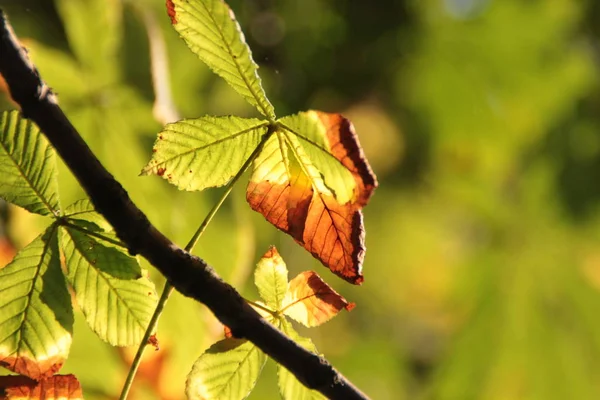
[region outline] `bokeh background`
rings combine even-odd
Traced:
[[[365,212],[368,246],[362,287],[353,287],[336,278],[245,204],[244,185],[240,183],[195,250],[250,299],[257,296],[251,277],[254,264],[271,243],[279,248],[292,274],[313,268],[357,307],[321,327],[301,330],[337,368],[373,399],[600,399],[600,93],[599,68],[600,2],[593,0],[376,0],[229,0],[252,48],[265,88],[279,115],[312,108],[345,114],[353,121],[380,185]],[[168,61],[168,68],[157,75],[159,84],[170,83],[175,112],[185,118],[217,113],[253,116],[257,113],[194,56],[170,27],[163,0],[0,0],[48,84],[57,92],[61,105],[102,161],[159,228],[180,245],[186,243],[220,192],[217,188],[201,193],[179,192],[160,178],[137,176],[149,158],[161,115],[155,112],[149,41],[166,45],[158,54]],[[159,326],[160,352],[149,351],[133,394],[136,399],[182,399],[186,374],[199,354],[223,333],[206,308],[175,294]],[[117,397],[134,349],[116,350],[97,340],[79,316],[71,356],[61,372],[74,372],[82,382],[86,399],[108,399]],[[24,211],[1,204],[1,263],[7,263],[15,250],[36,237],[46,222]],[[275,365],[269,363],[250,399],[277,399]],[[84,195],[63,166],[60,171],[62,204],[68,204]],[[1,88],[1,109],[15,108]],[[159,290],[163,280],[148,266]]]

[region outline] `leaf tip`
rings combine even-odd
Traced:
[[[170,18],[172,25],[175,25],[177,22],[175,8],[175,4],[174,6],[173,0],[166,0],[166,3],[167,13]]]
[[[280,255],[279,254],[275,246],[274,245],[270,245],[268,250],[267,250],[263,256],[263,258],[271,258],[275,256],[275,257]]]

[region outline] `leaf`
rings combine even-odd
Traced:
[[[38,399],[42,400],[83,400],[83,395],[80,383],[74,375],[55,375],[38,382],[24,376],[0,376],[0,398],[8,400],[34,400]]]
[[[64,211],[64,217],[72,222],[76,223],[79,221],[86,221],[95,225],[96,229],[106,231],[112,231],[112,226],[106,221],[102,215],[97,212],[89,199],[81,199],[68,206]]]
[[[254,106],[265,116],[271,119],[275,119],[274,109],[266,96],[257,72],[258,67],[253,60],[250,49],[247,45],[243,34],[233,12],[223,0],[167,0],[167,10],[174,27],[192,51],[217,74],[221,77],[250,103]]]
[[[88,87],[101,88],[112,83],[117,78],[119,71],[118,66],[113,62],[117,56],[121,39],[121,2],[117,0],[58,0],[55,4],[63,22],[70,48],[81,67],[85,71],[87,76],[92,75],[95,79],[85,81]]]
[[[333,194],[338,201],[343,204],[353,200],[353,192],[356,186],[352,173],[332,154],[331,149],[327,135],[327,127],[321,123],[318,113],[309,111],[281,118],[279,122],[298,139],[297,144],[294,145],[296,151],[303,155],[302,164],[306,165],[306,169],[313,169],[317,172],[308,174],[318,179],[323,179],[324,183]]]
[[[161,176],[181,189],[190,190],[202,190],[209,187],[215,187],[224,185],[237,173],[259,144],[263,136],[267,131],[268,122],[257,119],[249,119],[231,116],[225,117],[215,117],[207,116],[202,118],[185,120],[167,125],[159,135],[153,149],[154,153],[149,163],[142,171],[142,175],[155,174]]]
[[[285,400],[297,400],[326,399],[325,397],[315,390],[311,390],[298,381],[294,375],[288,371],[285,367],[278,365],[278,384],[281,396]],[[281,320],[281,330],[291,339],[304,348],[318,355],[316,346],[315,346],[310,339],[302,337],[294,330],[289,322],[282,318]]]
[[[336,199],[341,203],[347,202],[347,197],[352,202],[363,206],[367,204],[377,184],[376,177],[370,167],[359,142],[358,137],[351,122],[340,114],[334,114],[311,110],[279,119],[281,124],[296,135],[311,161],[323,176],[326,184],[336,192]],[[350,182],[347,171],[354,179],[354,183]],[[342,165],[347,172],[339,168],[338,163]],[[352,196],[347,192],[352,187]]]
[[[361,284],[363,280],[362,267],[365,252],[363,223],[361,209],[368,201],[377,184],[376,179],[364,157],[351,123],[340,115],[311,111],[297,116],[281,119],[284,130],[279,130],[267,140],[261,153],[255,160],[246,196],[251,207],[279,229],[289,234],[333,272],[350,283]]]
[[[73,322],[73,316],[70,296],[61,270],[56,231],[56,225],[52,225],[41,235],[20,251],[9,265],[0,270],[0,346],[0,364],[10,370],[37,380],[54,374],[60,369],[68,354],[71,343]]]
[[[56,164],[55,153],[44,136],[40,132],[35,124],[21,117],[20,113],[16,111],[3,112],[0,124],[0,177],[0,197],[31,212],[43,215],[58,214],[59,210],[58,190],[56,176]]]
[[[317,326],[331,319],[343,309],[350,311],[354,308],[355,304],[347,301],[322,280],[318,274],[313,271],[306,271],[301,273],[290,281],[288,290],[284,299],[282,311],[286,315],[308,327],[312,327]]]
[[[142,273],[136,259],[105,242],[69,226],[63,226],[62,231],[62,246],[65,256],[68,273],[67,277],[76,294],[76,299],[93,331],[103,340],[114,346],[127,346],[139,343],[149,322],[157,301],[154,285]],[[106,237],[110,233],[101,232]]]
[[[287,269],[283,260],[274,246],[271,246],[259,261],[255,270],[255,284],[259,292],[260,297],[265,301],[267,306],[275,311],[280,310],[286,293],[288,284]]]
[[[191,400],[225,399],[230,400],[243,399],[247,397],[254,386],[266,361],[266,356],[252,343],[244,339],[227,338],[215,343],[203,354],[198,359],[188,377],[186,385],[187,398]]]

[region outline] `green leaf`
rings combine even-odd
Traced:
[[[316,391],[309,389],[299,382],[285,367],[278,365],[278,383],[281,395],[284,400],[300,400],[323,399],[327,398]],[[317,349],[310,339],[302,337],[294,330],[289,322],[284,318],[280,319],[281,324],[280,328],[285,334],[301,346],[314,353],[317,353]]]
[[[236,174],[259,144],[263,136],[267,131],[267,121],[229,116],[225,117],[215,117],[208,116],[200,118],[180,121],[172,124],[168,124],[159,135],[154,147],[154,153],[149,163],[142,171],[142,175],[155,174],[161,176],[181,189],[190,190],[202,190],[209,187],[215,187],[224,185]]]
[[[257,72],[258,67],[253,60],[240,27],[236,20],[233,12],[223,0],[168,0],[167,4],[173,25],[191,50],[217,74],[222,78],[265,116],[271,119],[275,119],[274,109],[266,96]]]
[[[70,47],[79,63],[87,75],[91,74],[94,79],[87,79],[87,85],[91,87],[100,88],[112,82],[117,78],[118,70],[118,64],[115,63],[121,40],[121,2],[117,0],[58,0],[55,5],[60,15],[66,32]]]
[[[246,398],[254,386],[266,361],[266,356],[252,343],[244,339],[228,338],[215,343],[203,354],[199,358],[194,365],[186,383],[186,390],[187,398],[191,400],[201,400],[215,399],[234,400]]]
[[[277,311],[281,309],[282,303],[288,288],[288,272],[285,264],[275,247],[271,247],[259,261],[255,270],[254,279],[255,277],[255,284],[261,297],[272,310]]]
[[[78,221],[86,221],[95,225],[99,229],[106,231],[111,231],[112,227],[104,218],[102,215],[97,212],[89,199],[81,199],[66,207],[64,211],[64,217],[76,223]]]
[[[315,173],[309,172],[315,167],[325,184],[333,193],[338,201],[342,204],[352,200],[354,189],[356,185],[353,175],[333,154],[327,135],[327,126],[323,124],[316,113],[308,111],[281,118],[279,121],[285,129],[293,134],[287,136],[304,170],[309,171],[308,176],[315,176]]]
[[[0,364],[10,370],[37,380],[52,375],[59,370],[68,354],[72,338],[73,316],[70,296],[61,270],[56,231],[56,225],[52,225],[47,230],[19,252],[11,263],[0,270],[0,346]]]
[[[20,113],[16,111],[3,112],[0,124],[0,197],[29,211],[43,215],[58,214],[60,209],[58,197],[58,191],[56,175],[56,164],[55,153],[49,144],[47,140],[33,123],[21,117]]]
[[[68,273],[67,278],[75,290],[77,302],[82,310],[90,327],[103,340],[114,346],[127,346],[139,343],[149,322],[157,301],[154,285],[142,273],[136,259],[107,243],[69,226],[62,226],[62,246],[65,256]],[[81,225],[85,229],[94,229],[94,225]],[[111,233],[101,232],[106,237]]]

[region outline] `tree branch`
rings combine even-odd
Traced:
[[[97,211],[101,213],[113,227],[119,238],[125,243],[132,254],[140,254],[159,270],[178,291],[205,304],[222,323],[230,327],[236,337],[247,338],[268,355],[289,370],[305,385],[333,399],[363,399],[367,398],[323,358],[309,352],[288,338],[262,318],[243,299],[235,289],[226,283],[201,259],[186,252],[173,243],[154,227],[143,212],[133,203],[124,189],[102,165],[61,110],[51,90],[41,79],[37,70],[28,57],[26,50],[20,46],[4,13],[0,9],[0,71],[7,83],[12,97],[21,107],[22,114],[36,123],[65,162],[89,196]]]

